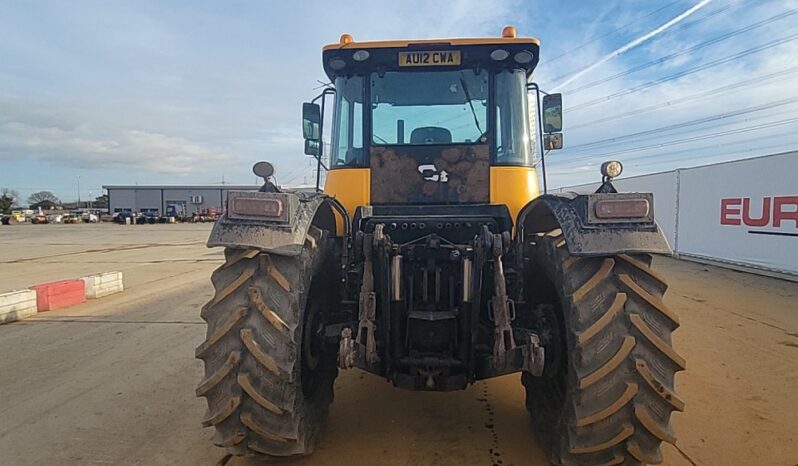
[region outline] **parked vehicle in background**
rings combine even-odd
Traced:
[[[12,210],[11,213],[10,217],[11,217],[18,223],[24,222],[27,221],[26,211],[20,210]],[[30,215],[34,212],[30,211]]]
[[[84,223],[96,223],[99,221],[99,217],[97,213],[84,211],[80,213],[81,218]]]
[[[73,213],[68,213],[63,215],[62,219],[62,223],[67,224],[74,224],[81,223],[82,221],[79,215],[77,215]]]
[[[152,209],[154,210],[145,210],[141,212],[136,216],[135,221],[136,224],[154,224],[159,223],[159,214],[158,210]]]
[[[123,211],[121,212],[117,212],[113,214],[112,221],[119,224],[134,223],[135,219],[135,215],[129,211]]]
[[[62,223],[63,218],[63,214],[48,214],[47,217],[48,223]]]
[[[34,224],[45,224],[49,223],[48,219],[46,215],[42,213],[36,213],[31,219],[31,223]]]
[[[191,217],[191,221],[196,223],[199,222],[215,222],[220,216],[220,209],[214,208],[203,209],[203,210],[196,213]]]

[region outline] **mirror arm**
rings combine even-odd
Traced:
[[[315,103],[316,101],[321,100],[320,110],[321,116],[319,126],[319,154],[315,156],[317,160],[316,175],[316,184],[315,188],[317,192],[321,191],[320,187],[321,175],[320,177],[321,168],[324,168],[325,172],[329,170],[322,161],[323,151],[324,153],[323,132],[323,126],[325,111],[326,95],[333,95],[336,93],[335,88],[327,87],[317,96],[310,103]]]
[[[332,87],[326,87],[321,93],[311,100],[311,103],[315,103],[317,101],[327,96],[325,95],[331,94],[335,94],[336,90]],[[322,101],[322,108],[324,104]]]

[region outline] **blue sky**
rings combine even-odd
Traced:
[[[332,2],[221,1],[133,1],[49,1],[3,2],[0,6],[0,186],[18,190],[24,200],[33,191],[51,190],[65,200],[75,200],[80,176],[81,197],[97,196],[102,184],[211,183],[253,183],[252,162],[265,159],[276,163],[279,182],[295,184],[313,180],[312,161],[303,155],[299,119],[301,102],[312,97],[323,75],[319,49],[348,31],[358,40],[483,36],[497,36],[505,24],[515,24],[520,34],[542,39],[542,60],[535,79],[548,90],[695,6],[700,0],[520,1],[491,0]],[[624,161],[630,175],[794,149],[798,141],[798,110],[798,41],[798,0],[713,0],[674,26],[563,86],[566,150],[549,155],[550,184],[563,185],[596,180],[599,162],[611,157]],[[662,131],[685,121],[694,123]]]

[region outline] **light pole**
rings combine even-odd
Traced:
[[[80,209],[81,200],[80,197],[80,177],[79,175],[75,178],[77,178],[77,208]]]

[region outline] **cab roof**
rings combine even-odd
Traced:
[[[439,39],[403,40],[354,42],[348,34],[343,34],[339,43],[328,44],[323,47],[322,51],[349,49],[366,49],[389,48],[406,48],[418,45],[445,45],[454,46],[487,45],[524,44],[540,45],[540,41],[535,38],[473,38]]]
[[[452,52],[456,55],[443,55],[448,59],[440,61],[432,60],[426,71],[464,68],[523,69],[530,75],[538,62],[540,41],[535,38],[518,38],[514,26],[506,26],[502,32],[501,37],[489,38],[467,38],[373,41],[355,42],[350,34],[342,34],[338,43],[325,45],[322,50],[323,65],[326,73],[331,80],[337,77],[368,73],[374,71],[411,71],[410,67],[398,64],[400,60],[408,60],[408,55],[423,54],[434,54],[436,59],[441,53]],[[523,60],[516,58],[523,55]]]

